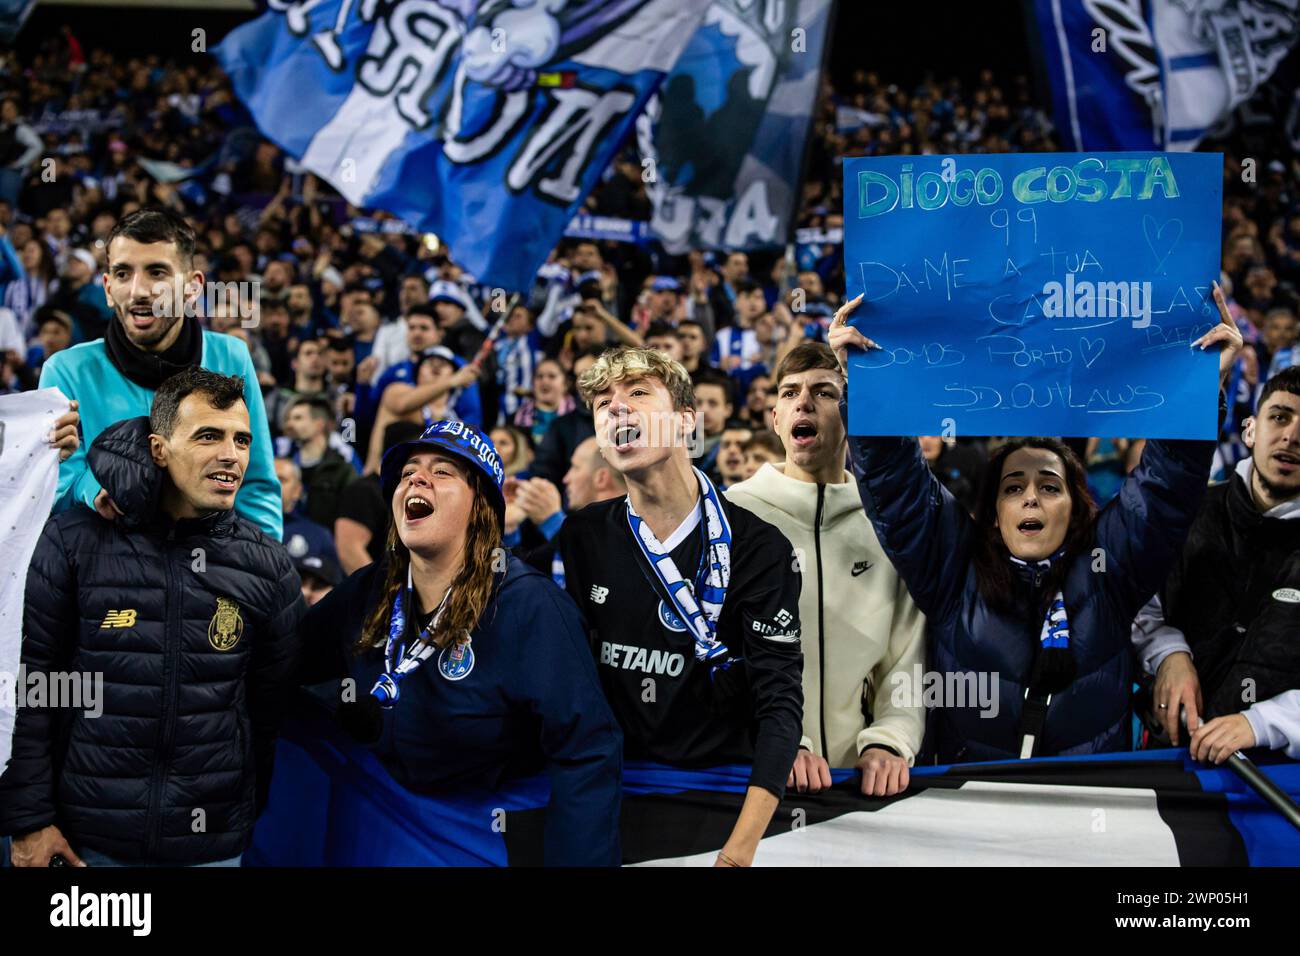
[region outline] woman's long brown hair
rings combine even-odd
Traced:
[[[1054,563],[1045,580],[1043,613],[1063,583],[1071,558],[1091,548],[1094,536],[1096,508],[1087,485],[1087,476],[1083,464],[1070,448],[1056,438],[1030,437],[1007,442],[995,451],[985,468],[975,513],[977,527],[974,560],[978,590],[992,608],[1004,612],[1013,609],[1019,580],[1010,559],[1010,553],[997,526],[997,497],[1006,460],[1016,451],[1026,447],[1051,451],[1061,460],[1065,469],[1065,482],[1071,497],[1070,520],[1064,541],[1065,557]]]
[[[481,483],[485,480],[475,472],[463,470],[474,496],[467,531],[464,564],[454,580],[447,606],[432,637],[432,643],[440,649],[463,640],[476,628],[495,587],[494,565],[499,555],[503,554],[500,523],[495,510]],[[366,620],[353,651],[359,654],[372,649],[384,647],[388,637],[389,622],[393,604],[405,586],[411,554],[401,540],[392,517],[390,499],[389,506],[388,551],[385,559],[386,567],[379,601]]]

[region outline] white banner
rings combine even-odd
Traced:
[[[57,486],[58,450],[47,443],[56,419],[68,410],[69,400],[55,387],[40,390],[0,396],[0,688],[5,692],[0,694],[0,771],[7,765],[11,752],[21,648],[25,588],[27,569],[53,503]]]

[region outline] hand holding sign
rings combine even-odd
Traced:
[[[1192,343],[1192,347],[1198,347],[1203,351],[1211,345],[1217,343],[1222,343],[1219,360],[1220,388],[1225,384],[1238,354],[1242,351],[1244,344],[1242,334],[1228,312],[1224,295],[1216,280],[1213,284],[1214,300],[1220,313],[1220,324]]]
[[[840,366],[841,372],[848,378],[848,347],[853,346],[864,351],[881,348],[856,328],[847,324],[847,318],[862,302],[863,294],[859,294],[856,298],[848,301],[837,310],[828,329],[828,344],[832,349]]]

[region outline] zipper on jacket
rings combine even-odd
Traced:
[[[174,739],[178,691],[179,652],[183,636],[179,588],[176,581],[172,558],[175,541],[175,527],[168,530],[164,545],[164,562],[166,581],[163,688],[160,740],[152,775],[146,830],[148,835],[147,854],[149,858],[156,858],[162,835],[162,804],[167,762],[170,758]]]
[[[818,483],[818,492],[814,526],[814,535],[817,572],[818,641],[819,655],[819,725],[823,758],[829,761],[825,714],[825,698],[826,694],[825,677],[824,607],[823,598],[823,570],[820,546],[820,531],[824,508],[825,484]]]

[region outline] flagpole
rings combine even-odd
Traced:
[[[1257,766],[1238,749],[1227,759],[1226,765],[1249,785],[1267,802],[1273,806],[1287,821],[1300,831],[1300,807],[1273,781],[1262,772]]]
[[[1269,778],[1240,750],[1236,750],[1226,761],[1226,765],[1243,780],[1263,799],[1277,810],[1287,821],[1300,831],[1300,807],[1289,796]],[[1185,707],[1180,707],[1180,721],[1184,730],[1190,735]]]

